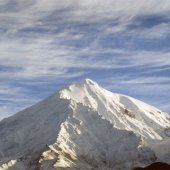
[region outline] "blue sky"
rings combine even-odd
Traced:
[[[99,0],[37,0],[0,0],[0,31],[1,35],[0,40],[0,119],[10,115],[24,108],[29,106],[46,97],[62,87],[85,78],[89,78],[97,82],[105,88],[114,92],[123,93],[142,100],[167,112],[170,112],[170,37],[170,0],[107,0],[103,1]]]

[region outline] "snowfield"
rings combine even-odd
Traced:
[[[85,80],[69,86],[57,92],[43,101],[8,118],[4,119],[0,122],[0,170],[130,170],[136,167],[144,167],[154,162],[160,161],[170,163],[170,116],[156,108],[126,95],[112,93],[104,89],[90,79]]]

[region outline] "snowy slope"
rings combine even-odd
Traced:
[[[104,89],[91,80],[86,79],[82,81],[62,89],[43,101],[27,109],[22,111],[11,117],[3,120],[0,123],[0,170],[10,169],[11,170],[26,170],[39,169],[43,170],[76,169],[87,170],[95,169],[102,170],[131,169],[137,166],[145,166],[157,161],[164,161],[170,163],[170,116],[166,113],[162,112],[155,108],[140,101],[125,95],[112,93]]]

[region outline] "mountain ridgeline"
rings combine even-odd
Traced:
[[[3,119],[0,123],[0,170],[131,170],[137,167],[146,167],[157,162],[163,162],[168,165],[170,161],[170,115],[156,108],[138,100],[128,96],[107,91],[91,80],[86,79],[77,83],[71,85],[58,91],[51,96],[29,108],[26,109],[8,118]]]

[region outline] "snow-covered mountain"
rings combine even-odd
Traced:
[[[170,164],[170,116],[156,108],[140,101],[125,95],[112,93],[104,89],[90,79],[85,80],[69,86],[57,92],[53,95],[35,105],[1,121],[0,124],[0,170],[89,170],[129,170],[139,166],[143,167],[157,161],[162,161]]]

